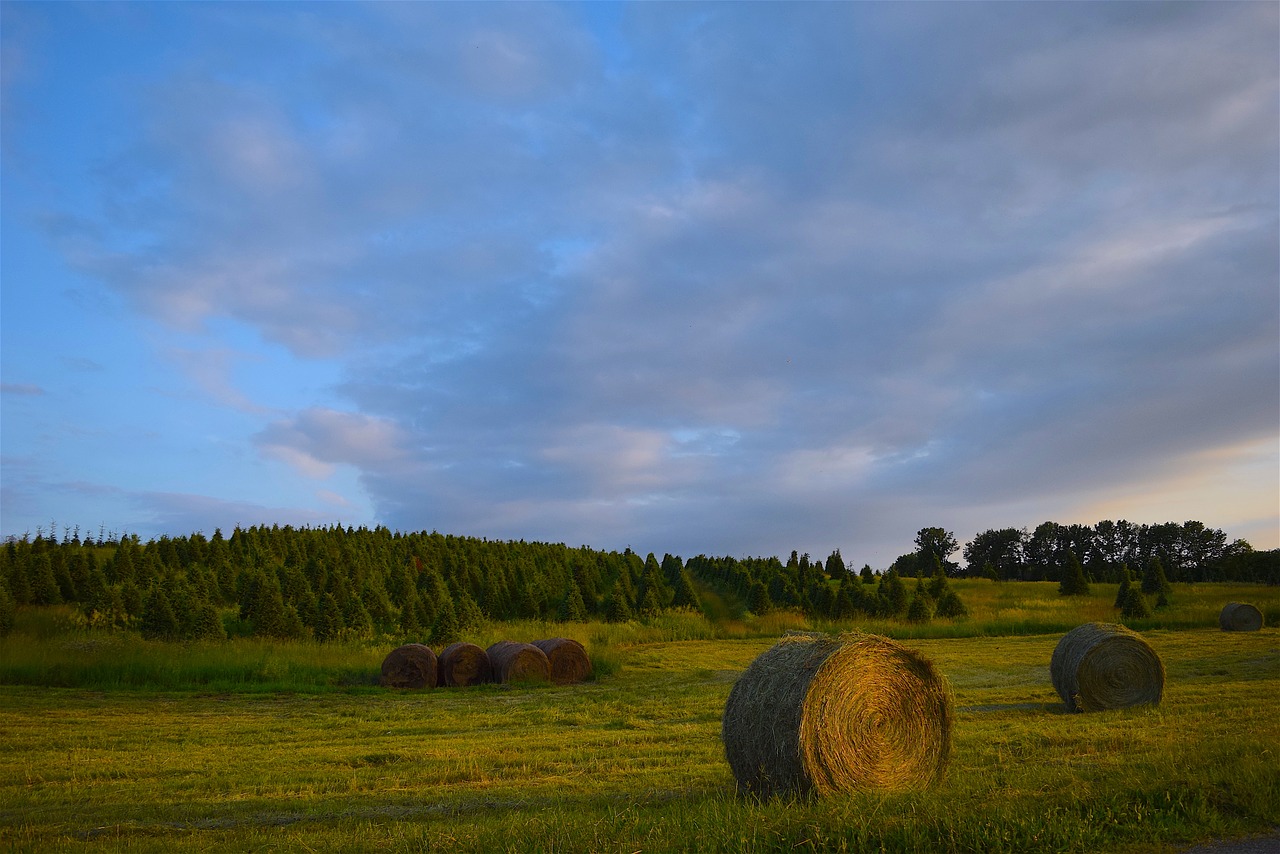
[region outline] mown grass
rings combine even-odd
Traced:
[[[952,763],[941,786],[925,793],[861,793],[816,801],[755,803],[737,798],[719,738],[720,715],[734,678],[785,630],[816,627],[791,613],[714,625],[696,614],[673,614],[643,625],[526,623],[485,626],[468,637],[478,643],[569,634],[586,641],[601,676],[576,686],[487,686],[465,690],[385,691],[372,685],[387,644],[282,644],[244,639],[218,644],[165,644],[71,631],[65,612],[23,609],[15,632],[0,647],[0,848],[32,850],[612,851],[1159,852],[1207,839],[1265,831],[1280,825],[1280,713],[1280,630],[1226,634],[1215,627],[1221,603],[1238,599],[1273,608],[1280,590],[1206,585],[1192,598],[1181,584],[1164,619],[1176,627],[1144,630],[1169,671],[1164,702],[1157,707],[1084,715],[1066,713],[1050,683],[1047,666],[1059,633],[1087,619],[1115,619],[1112,588],[1083,599],[1062,599],[1052,586],[973,581],[960,588],[974,613],[967,621],[934,624],[862,623],[857,627],[894,633],[934,661],[954,689],[957,712]]]

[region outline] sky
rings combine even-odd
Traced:
[[[368,526],[684,555],[788,555],[792,549],[880,568],[910,550],[921,527],[945,527],[962,543],[984,530],[1124,519],[1137,523],[1197,520],[1261,549],[1280,547],[1280,4],[1260,3],[2,3],[0,145],[0,535],[79,528],[152,537],[264,524]]]

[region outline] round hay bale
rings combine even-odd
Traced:
[[[1062,637],[1052,654],[1050,672],[1054,687],[1070,710],[1095,711],[1160,703],[1165,679],[1165,668],[1160,658],[1141,636],[1121,625],[1098,623],[1088,623],[1075,628]]]
[[[486,651],[491,664],[494,681],[501,683],[507,683],[513,681],[550,681],[551,677],[550,663],[545,653],[533,644],[508,641],[499,641],[489,647]]]
[[[1219,621],[1221,629],[1225,631],[1259,631],[1263,626],[1264,620],[1261,611],[1253,604],[1232,602],[1225,605],[1220,613]]]
[[[492,682],[492,669],[488,654],[483,648],[469,642],[457,642],[445,647],[440,654],[438,662],[438,685],[450,687],[463,687]]]
[[[435,688],[437,681],[437,658],[431,648],[422,644],[412,643],[400,646],[387,655],[382,664],[380,683],[383,687],[402,688]]]
[[[584,646],[578,641],[568,638],[553,638],[533,641],[534,645],[544,652],[549,661],[551,670],[551,681],[556,684],[569,684],[584,681],[592,674],[592,664]]]
[[[950,754],[954,704],[948,684],[927,659],[887,638],[853,633],[839,638],[799,634],[786,636],[750,664],[732,688],[721,721],[726,756],[741,793],[764,798],[776,795],[821,795],[861,789],[904,789],[930,785],[940,779]]]

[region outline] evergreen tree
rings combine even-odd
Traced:
[[[606,597],[604,618],[609,622],[616,623],[626,622],[632,619],[633,615],[625,594],[620,585],[615,584]]]
[[[473,630],[478,628],[485,622],[483,613],[475,601],[470,595],[463,591],[459,595],[455,604],[455,614],[461,631]]]
[[[274,582],[274,577],[261,576],[253,587],[252,596],[247,613],[242,608],[242,612],[252,624],[254,634],[261,637],[283,638],[289,636],[285,620],[285,608],[278,584]]]
[[[869,564],[865,564],[859,573],[863,584],[871,584],[875,583],[875,576],[873,571]]]
[[[191,631],[191,637],[204,640],[225,640],[227,636],[224,626],[215,606],[207,600],[201,600],[195,608]]]
[[[33,556],[29,564],[28,573],[31,580],[32,604],[41,605],[53,605],[62,603],[62,596],[54,574],[53,568],[48,554],[42,553]]]
[[[1126,618],[1132,618],[1137,619],[1150,617],[1152,612],[1141,591],[1138,587],[1130,585],[1121,608],[1121,617]]]
[[[846,576],[842,579],[830,608],[830,614],[833,619],[841,620],[853,618],[858,609],[858,605],[855,600],[853,591],[855,586],[861,594],[861,581],[851,581],[850,576]]]
[[[340,606],[332,593],[326,593],[321,597],[317,621],[313,628],[316,640],[324,642],[337,640],[341,635],[345,627]]]
[[[1150,559],[1144,572],[1141,587],[1142,593],[1152,595],[1161,593],[1168,594],[1172,592],[1172,587],[1166,576],[1162,562],[1159,557],[1153,555]]]
[[[753,614],[760,616],[768,613],[774,609],[767,587],[758,580],[751,583],[748,592],[748,608]]]
[[[1163,590],[1158,595],[1155,607],[1158,610],[1163,610],[1169,607],[1170,603],[1168,596]]]
[[[981,573],[981,577],[995,581],[999,581],[1000,577],[994,565],[991,561],[986,561],[983,565]]]
[[[431,642],[444,647],[460,639],[460,631],[455,609],[452,600],[447,600],[439,610],[436,622],[432,627]]]
[[[1120,578],[1120,582],[1116,598],[1113,605],[1114,608],[1119,609],[1123,608],[1132,585],[1132,580],[1126,564],[1121,563],[1118,569]]]
[[[1090,588],[1082,566],[1074,551],[1067,549],[1063,574],[1059,586],[1059,595],[1066,596],[1089,595]]]
[[[701,610],[701,604],[689,573],[682,567],[676,579],[672,606],[679,608],[690,608],[696,610]]]
[[[587,616],[585,605],[581,591],[577,583],[571,577],[569,583],[568,590],[560,605],[558,613],[561,622],[586,622]]]
[[[942,597],[949,588],[948,578],[946,574],[940,559],[935,555],[930,555],[934,567],[930,580],[928,589],[929,595],[933,598],[935,602],[940,601]]]
[[[0,583],[0,637],[4,637],[10,634],[14,626],[16,610],[16,602],[5,584]]]
[[[907,620],[914,623],[924,623],[932,619],[934,610],[934,603],[926,588],[922,585],[918,584],[914,593],[911,598],[906,614]]]
[[[157,584],[150,589],[143,607],[139,626],[142,637],[148,640],[167,640],[176,638],[179,633],[179,624],[163,585]]]
[[[943,618],[949,618],[954,619],[968,616],[969,611],[952,587],[948,587],[937,603],[936,616]]]
[[[878,591],[878,612],[885,616],[892,617],[902,615],[908,607],[908,594],[904,582],[892,567],[883,577],[880,583]]]

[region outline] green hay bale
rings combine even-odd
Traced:
[[[1141,636],[1123,626],[1103,623],[1088,623],[1071,630],[1057,644],[1051,658],[1050,673],[1054,687],[1069,709],[1076,711],[1096,711],[1160,703],[1165,679],[1165,668],[1160,658]]]
[[[736,779],[739,792],[763,798],[778,795],[823,795],[862,789],[904,789],[928,786],[940,780],[950,754],[954,704],[948,685],[927,659],[887,638],[855,634],[834,638],[818,635],[789,635],[756,659],[744,672],[730,692],[721,723],[726,757]]]
[[[584,646],[576,640],[569,638],[553,638],[533,641],[533,645],[542,650],[549,660],[551,671],[551,681],[556,684],[570,684],[584,681],[592,675],[592,664]]]
[[[505,684],[514,681],[538,681],[549,682],[551,678],[551,670],[550,663],[545,653],[533,644],[508,641],[499,641],[489,647],[486,651],[491,663],[494,681]]]
[[[456,642],[444,648],[439,657],[438,684],[443,687],[463,687],[491,682],[493,677],[491,663],[485,650],[477,645],[466,642]]]
[[[383,687],[400,688],[434,688],[437,683],[437,658],[431,648],[421,644],[412,643],[398,647],[388,654],[382,663],[380,683]]]
[[[1224,606],[1219,617],[1220,626],[1223,631],[1258,631],[1263,627],[1264,619],[1260,610],[1252,604],[1231,602]]]

